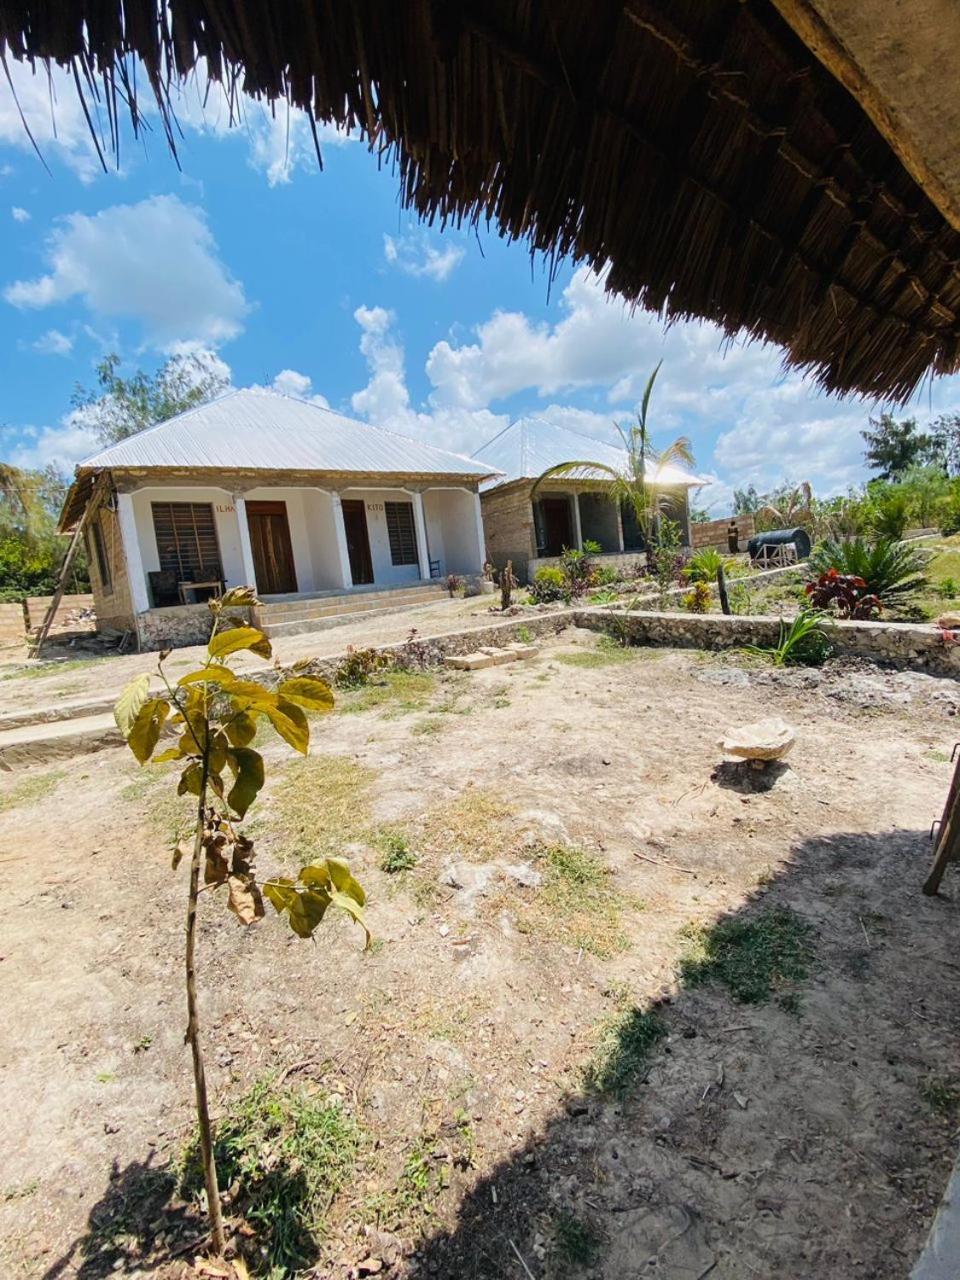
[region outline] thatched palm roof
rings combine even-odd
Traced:
[[[789,362],[810,369],[826,389],[904,399],[929,375],[960,367],[960,238],[850,93],[817,61],[768,0],[179,0],[5,1],[0,8],[0,40],[11,56],[75,64],[78,86],[105,94],[111,120],[126,101],[136,117],[127,54],[141,58],[162,109],[168,110],[168,87],[205,59],[210,75],[255,96],[291,102],[319,118],[364,131],[374,147],[397,160],[404,202],[432,221],[486,220],[545,254],[577,257],[607,271],[608,288],[671,317],[701,317],[785,345]]]

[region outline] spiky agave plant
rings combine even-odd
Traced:
[[[858,537],[845,541],[826,540],[813,549],[808,561],[809,572],[814,580],[834,568],[840,574],[862,579],[866,585],[866,593],[877,597],[885,607],[902,602],[926,583],[927,553],[917,548],[889,540],[871,541]]]
[[[636,417],[636,423],[625,426],[613,422],[625,449],[625,465],[621,468],[589,460],[573,460],[550,467],[537,478],[531,490],[531,500],[535,499],[537,491],[543,484],[556,479],[598,479],[610,483],[606,494],[618,507],[627,506],[632,511],[645,545],[649,545],[660,513],[668,500],[658,489],[658,476],[667,464],[695,465],[690,441],[685,437],[679,437],[663,448],[654,448],[648,426],[648,410],[654,384],[662,364],[661,360],[648,379]]]

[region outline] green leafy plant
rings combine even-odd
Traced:
[[[936,585],[937,594],[944,599],[955,599],[960,592],[960,586],[953,577],[947,576],[942,579]]]
[[[388,831],[382,834],[380,841],[383,852],[380,862],[380,869],[389,874],[393,874],[412,869],[417,863],[416,854],[410,849],[408,841],[402,833],[393,831]]]
[[[620,598],[619,593],[611,588],[605,588],[591,592],[588,598],[591,604],[602,605],[616,603]]]
[[[863,579],[868,593],[877,597],[885,608],[898,604],[923,586],[927,579],[925,571],[928,561],[927,553],[915,547],[902,545],[888,540],[870,541],[858,537],[845,541],[825,541],[813,549],[808,561],[810,574],[816,578],[834,568],[839,573]]]
[[[535,603],[548,603],[558,601],[570,602],[571,596],[570,588],[566,577],[562,569],[554,566],[542,566],[536,570],[530,589],[531,600]]]
[[[745,646],[745,651],[771,658],[775,666],[796,665],[821,666],[832,650],[823,626],[823,617],[816,609],[802,608],[792,620],[781,619],[777,644],[772,649],[761,646]]]
[[[191,1049],[199,1132],[199,1143],[214,1250],[222,1255],[225,1239],[200,1036],[195,957],[200,892],[226,890],[227,906],[244,926],[264,916],[264,895],[299,937],[311,937],[331,906],[346,911],[370,936],[363,919],[364,892],[344,861],[331,856],[303,865],[296,878],[281,876],[257,884],[253,843],[238,828],[266,780],[263,757],[251,747],[261,722],[270,726],[295,750],[306,756],[309,745],[308,712],[329,712],[333,706],[333,693],[324,681],[302,674],[280,679],[275,691],[236,674],[228,664],[231,656],[245,651],[267,659],[272,655],[269,639],[240,616],[227,613],[230,608],[248,609],[260,603],[251,587],[238,587],[209,603],[213,621],[205,661],[172,684],[163,667],[170,650],[160,652],[157,669],[165,693],[151,694],[149,674],[138,675],[125,687],[114,709],[118,728],[140,764],[171,762],[180,770],[178,794],[196,797],[196,818],[192,836],[178,840],[173,855],[174,870],[185,856],[190,862],[186,921],[185,970],[188,1018],[185,1038]],[[163,732],[176,730],[175,743],[155,756]]]
[[[835,569],[830,569],[814,582],[806,584],[805,590],[811,604],[818,610],[833,609],[840,618],[861,620],[875,618],[883,607],[877,596],[868,593],[865,580],[856,576],[839,574]]]
[[[730,573],[736,563],[731,557],[725,556],[714,547],[703,547],[692,554],[684,567],[683,573],[685,578],[691,583],[702,582],[710,584],[716,582],[718,572],[722,569],[726,573]]]
[[[871,531],[875,538],[896,543],[903,537],[910,517],[910,497],[906,490],[899,485],[886,486],[871,493],[871,509],[869,519]]]
[[[517,639],[519,643],[527,645],[532,643],[534,637],[529,627],[525,625],[521,625],[517,630]]]
[[[657,523],[656,532],[648,552],[649,568],[659,587],[661,594],[664,594],[681,579],[686,563],[683,555],[679,523],[665,516],[661,516]]]
[[[684,608],[691,612],[697,614],[704,614],[710,611],[711,599],[711,589],[707,582],[698,580],[693,585],[693,589],[683,597]]]
[[[366,685],[372,676],[389,669],[393,666],[392,656],[373,648],[357,649],[348,645],[344,658],[338,663],[334,675],[334,683],[340,688],[358,688]]]

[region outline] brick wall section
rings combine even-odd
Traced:
[[[91,523],[99,522],[111,575],[110,589],[106,588],[99,575],[99,568],[94,550],[92,530],[88,527],[85,535],[91,584],[98,629],[105,633],[135,631],[136,626],[119,523],[116,513],[102,506],[91,518]]]
[[[527,582],[527,563],[537,554],[532,509],[529,495],[530,485],[528,481],[503,487],[481,495],[481,503],[487,559],[499,569],[503,568],[508,560],[512,561],[514,573],[521,582]]]
[[[708,546],[727,548],[727,532],[731,518],[702,523],[692,522],[690,526],[693,550]],[[741,514],[733,518],[737,526],[739,541],[742,547],[745,542],[755,534],[755,517],[751,514]]]
[[[25,629],[24,612],[22,604],[18,602],[0,603],[0,649],[25,645]]]

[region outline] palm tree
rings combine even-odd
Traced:
[[[662,360],[655,368],[646,385],[635,423],[624,427],[614,422],[625,449],[626,461],[622,468],[587,460],[575,460],[551,466],[537,478],[531,490],[531,500],[535,500],[537,489],[546,482],[560,478],[593,479],[598,473],[609,482],[608,497],[620,508],[627,506],[633,513],[645,545],[649,546],[659,513],[669,499],[658,491],[658,477],[667,464],[693,466],[694,460],[690,442],[687,437],[679,437],[664,448],[654,448],[648,426],[648,411],[651,394]]]
[[[791,490],[786,487],[769,496],[767,500],[758,508],[757,515],[766,526],[773,528],[792,528],[809,520],[812,514],[813,496],[812,487],[808,481],[804,481]]]

